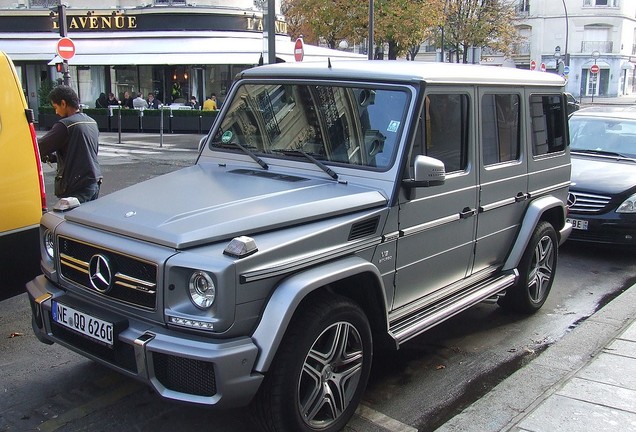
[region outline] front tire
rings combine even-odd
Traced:
[[[539,310],[545,302],[551,289],[554,279],[557,265],[558,251],[557,235],[552,225],[542,220],[537,226],[518,267],[520,275],[518,283],[507,291],[504,297],[500,299],[499,303],[503,308],[522,313],[533,313]]]
[[[272,432],[334,432],[342,429],[354,413],[366,387],[372,362],[372,338],[368,320],[360,307],[348,299],[333,295],[322,295],[306,300],[296,313],[280,346],[279,351],[265,378],[254,403],[256,420],[266,430]]]

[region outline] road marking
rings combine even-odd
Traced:
[[[142,385],[134,381],[130,381],[112,391],[85,404],[72,409],[61,414],[50,420],[41,423],[38,427],[38,431],[47,432],[53,432],[63,427],[74,420],[80,419],[90,415],[95,411],[112,405],[127,396],[143,388]]]
[[[385,415],[367,406],[361,404],[356,411],[356,414],[376,425],[383,427],[388,430],[394,432],[418,432],[417,428],[412,427],[399,421]]]

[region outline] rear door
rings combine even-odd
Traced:
[[[479,88],[478,94],[480,107],[479,114],[479,151],[481,163],[479,169],[480,195],[474,267],[473,273],[501,265],[509,252],[519,229],[527,204],[528,194],[527,163],[523,138],[524,124],[522,120],[526,114],[523,103],[524,95],[522,88],[502,87]]]

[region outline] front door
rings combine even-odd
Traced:
[[[477,177],[474,160],[474,113],[470,106],[474,96],[470,89],[464,91],[437,89],[427,94],[418,127],[411,157],[411,174],[415,157],[419,154],[436,158],[444,162],[447,174],[445,184],[438,186],[415,188],[410,196],[401,197],[399,215],[399,229],[400,235],[397,246],[397,279],[394,308],[399,308],[465,278],[469,275],[473,256],[478,192]]]

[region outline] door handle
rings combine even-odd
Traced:
[[[472,216],[474,216],[477,212],[477,210],[475,209],[471,209],[467,207],[466,206],[459,214],[461,219],[466,219]]]
[[[520,202],[524,201],[528,199],[528,194],[522,193],[523,192],[519,192],[515,197],[515,202]]]

